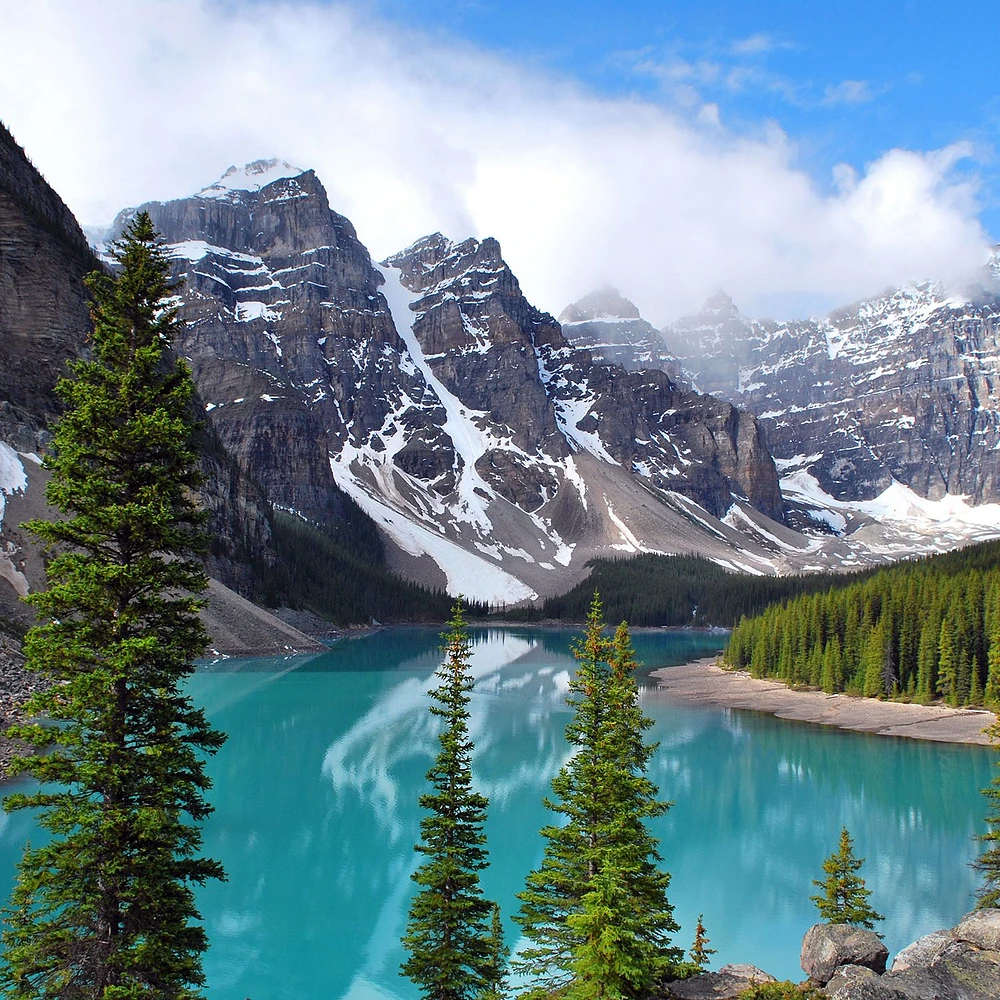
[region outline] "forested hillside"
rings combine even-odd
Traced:
[[[600,593],[610,622],[628,621],[633,627],[698,625],[730,628],[744,615],[756,615],[772,604],[798,595],[827,589],[831,583],[829,574],[810,574],[779,577],[731,573],[704,557],[643,554],[628,559],[596,559],[591,562],[592,572],[587,579],[563,595],[546,600],[540,612],[535,616],[576,622],[584,620],[595,590]],[[852,580],[867,577],[871,570],[842,578]]]
[[[733,667],[747,669],[756,677],[772,676],[794,684],[808,684],[832,693],[841,691],[875,697],[903,697],[926,703],[940,696],[952,705],[1000,705],[1000,543],[992,542],[884,569],[863,579],[830,587],[825,593],[804,594],[774,606],[753,618],[742,618],[732,634],[724,659]]]
[[[275,547],[282,555],[280,563],[273,568],[261,603],[271,607],[286,606],[308,610],[338,625],[366,624],[374,620],[381,622],[445,621],[454,600],[441,590],[431,590],[400,578],[386,567],[382,540],[371,521],[348,499],[346,505],[347,517],[343,526],[319,526],[284,512],[275,511],[272,527]],[[469,606],[475,614],[485,613],[485,606],[470,601]]]

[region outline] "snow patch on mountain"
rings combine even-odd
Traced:
[[[5,510],[5,497],[24,492],[27,487],[27,479],[25,471],[18,454],[8,443],[0,441],[0,522],[1,524]]]
[[[462,461],[458,484],[459,503],[452,511],[457,519],[473,524],[484,532],[490,532],[493,527],[485,509],[494,492],[485,482],[476,470],[476,463],[489,447],[486,437],[473,421],[474,417],[485,418],[486,414],[468,410],[435,376],[412,329],[415,316],[409,305],[423,296],[409,291],[402,283],[400,269],[384,266],[386,281],[383,291],[390,309],[396,329],[407,348],[411,359],[443,406],[447,415],[443,426]]]
[[[936,529],[984,529],[1000,536],[1000,504],[990,503],[973,506],[967,503],[967,498],[949,494],[938,500],[924,499],[908,487],[896,481],[871,501],[840,501],[824,491],[815,477],[802,469],[780,479],[783,493],[789,497],[829,511],[842,511],[866,514],[876,520],[898,522],[929,531]]]
[[[382,502],[361,487],[354,477],[346,473],[344,466],[333,459],[331,465],[336,481],[393,540],[403,551],[413,556],[430,556],[446,575],[448,594],[461,595],[472,600],[496,603],[516,603],[523,600],[535,600],[537,593],[508,572],[461,547],[449,539]]]
[[[242,167],[230,166],[219,180],[198,192],[196,197],[206,199],[231,199],[240,192],[255,192],[278,180],[296,177],[304,173],[303,169],[294,166],[283,160],[274,158],[256,160]]]

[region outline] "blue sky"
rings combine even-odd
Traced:
[[[859,171],[891,147],[926,150],[965,140],[975,145],[976,163],[965,165],[980,178],[983,221],[994,238],[1000,238],[1000,190],[997,186],[996,144],[1000,133],[1000,81],[995,58],[1000,35],[1000,9],[995,2],[964,0],[958,4],[924,0],[745,0],[741,2],[674,0],[535,2],[528,0],[378,0],[386,18],[431,32],[445,33],[517,60],[576,78],[598,93],[637,98],[689,113],[702,102],[715,102],[728,127],[753,134],[773,120],[796,142],[799,162],[825,187],[834,164],[846,162]]]
[[[518,0],[0,0],[6,57],[0,65],[0,117],[84,224],[106,224],[124,206],[194,194],[231,165],[273,155],[318,172],[334,208],[349,217],[377,260],[438,229],[453,238],[495,236],[532,302],[554,313],[602,283],[615,284],[657,325],[691,311],[718,288],[728,291],[747,314],[785,317],[823,312],[909,280],[965,281],[980,269],[1000,228],[997,152],[998,88],[993,67],[997,36],[995,5],[981,2],[702,2],[560,3]]]

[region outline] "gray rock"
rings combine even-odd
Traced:
[[[982,949],[996,952],[1000,952],[1000,909],[994,908],[989,908],[971,912],[964,917],[954,929],[953,934],[959,940],[968,942]]]
[[[681,982],[672,984],[668,987],[667,996],[673,1000],[733,1000],[744,990],[756,983],[769,983],[777,981],[774,976],[752,965],[744,964],[729,964],[721,967],[718,972],[703,973]]]
[[[800,964],[802,968],[811,979],[824,984],[830,981],[838,967],[846,965],[858,965],[866,967],[881,975],[885,970],[889,951],[876,933],[872,931],[846,924],[817,924],[810,928],[803,939]]]
[[[934,499],[949,493],[972,495],[974,503],[1000,499],[1000,456],[995,404],[988,395],[1000,333],[1000,297],[995,284],[964,302],[932,284],[900,289],[837,311],[826,318],[780,322],[745,318],[726,295],[714,296],[697,315],[682,319],[663,331],[668,350],[680,359],[686,376],[702,390],[758,413],[772,453],[779,459],[812,454],[808,469],[828,492],[841,499],[871,498],[895,479]]]
[[[913,1000],[909,994],[902,992],[898,989],[886,984],[884,977],[873,976],[867,979],[858,979],[829,994],[832,1000]],[[926,1000],[947,1000],[943,995],[938,997],[935,993]]]
[[[850,964],[838,967],[826,987],[827,992],[834,996],[840,990],[857,982],[875,977],[876,973],[871,969],[865,966]]]
[[[1000,952],[982,950],[964,941],[952,941],[929,966],[913,966],[905,971],[887,973],[879,982],[886,988],[895,991],[908,1000],[995,1000],[1000,994]],[[873,994],[873,1000],[881,1000],[882,994]]]
[[[955,939],[953,933],[948,930],[939,930],[922,937],[915,942],[904,948],[896,955],[891,968],[891,972],[903,972],[913,967],[924,967],[930,965],[939,958],[944,951]]]

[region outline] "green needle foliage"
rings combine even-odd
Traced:
[[[411,878],[422,888],[413,899],[402,944],[410,954],[401,971],[419,986],[426,997],[436,1000],[469,1000],[482,994],[496,996],[502,992],[504,947],[496,905],[483,897],[478,873],[489,865],[483,829],[487,814],[488,798],[472,790],[472,741],[468,732],[470,692],[474,684],[468,667],[471,646],[460,603],[457,603],[444,636],[446,659],[436,674],[440,683],[430,694],[436,703],[429,710],[445,723],[439,737],[440,751],[426,777],[434,791],[420,796],[420,806],[429,812],[420,822],[421,841],[414,849],[426,859]]]
[[[810,897],[817,907],[824,923],[849,924],[872,929],[875,923],[885,918],[867,904],[871,893],[865,886],[865,880],[856,874],[866,859],[854,857],[852,840],[845,826],[841,833],[839,849],[823,862],[823,869],[827,877],[823,880],[814,880],[813,884],[822,890],[821,894]]]
[[[37,721],[12,728],[11,733],[46,753],[16,759],[10,772],[37,778],[43,789],[7,798],[5,809],[38,808],[38,823],[52,835],[42,847],[27,847],[4,923],[0,986],[9,1000],[113,1000],[196,997],[204,981],[200,958],[207,945],[191,886],[224,875],[218,862],[199,857],[201,821],[210,811],[203,760],[224,742],[180,689],[206,642],[195,595],[207,586],[198,554],[203,550],[202,513],[197,506],[196,426],[192,417],[193,385],[187,365],[168,356],[176,315],[169,305],[168,265],[147,215],[139,214],[116,249],[117,277],[96,273],[88,277],[94,326],[91,360],[76,362],[56,389],[69,408],[55,428],[47,500],[63,512],[63,520],[31,522],[28,527],[59,552],[48,566],[49,590],[29,596],[41,622],[25,636],[26,664],[50,683],[27,704]]]
[[[701,970],[710,964],[710,956],[716,954],[716,950],[708,947],[710,940],[707,935],[707,931],[703,923],[703,914],[699,914],[696,926],[695,937],[689,953],[690,962]]]
[[[1000,772],[983,791],[991,809],[985,820],[989,828],[987,832],[978,836],[978,840],[986,846],[984,853],[973,863],[973,867],[983,874],[983,886],[979,889],[976,909],[1000,907]],[[1000,723],[995,722],[984,730],[994,744],[1000,743]]]
[[[658,801],[656,786],[645,775],[656,746],[645,744],[643,734],[651,724],[639,708],[633,672],[636,664],[627,625],[621,625],[611,641],[603,637],[603,615],[599,598],[594,595],[583,638],[573,651],[580,665],[569,687],[574,714],[565,735],[575,753],[552,782],[554,798],[544,803],[564,821],[541,830],[546,842],[541,867],[529,874],[517,918],[529,943],[516,960],[516,969],[533,977],[538,996],[564,987],[573,999],[648,996],[684,954],[670,944],[670,936],[677,928],[666,894],[670,875],[660,870],[656,839],[647,831],[646,820],[663,814],[670,804]]]

